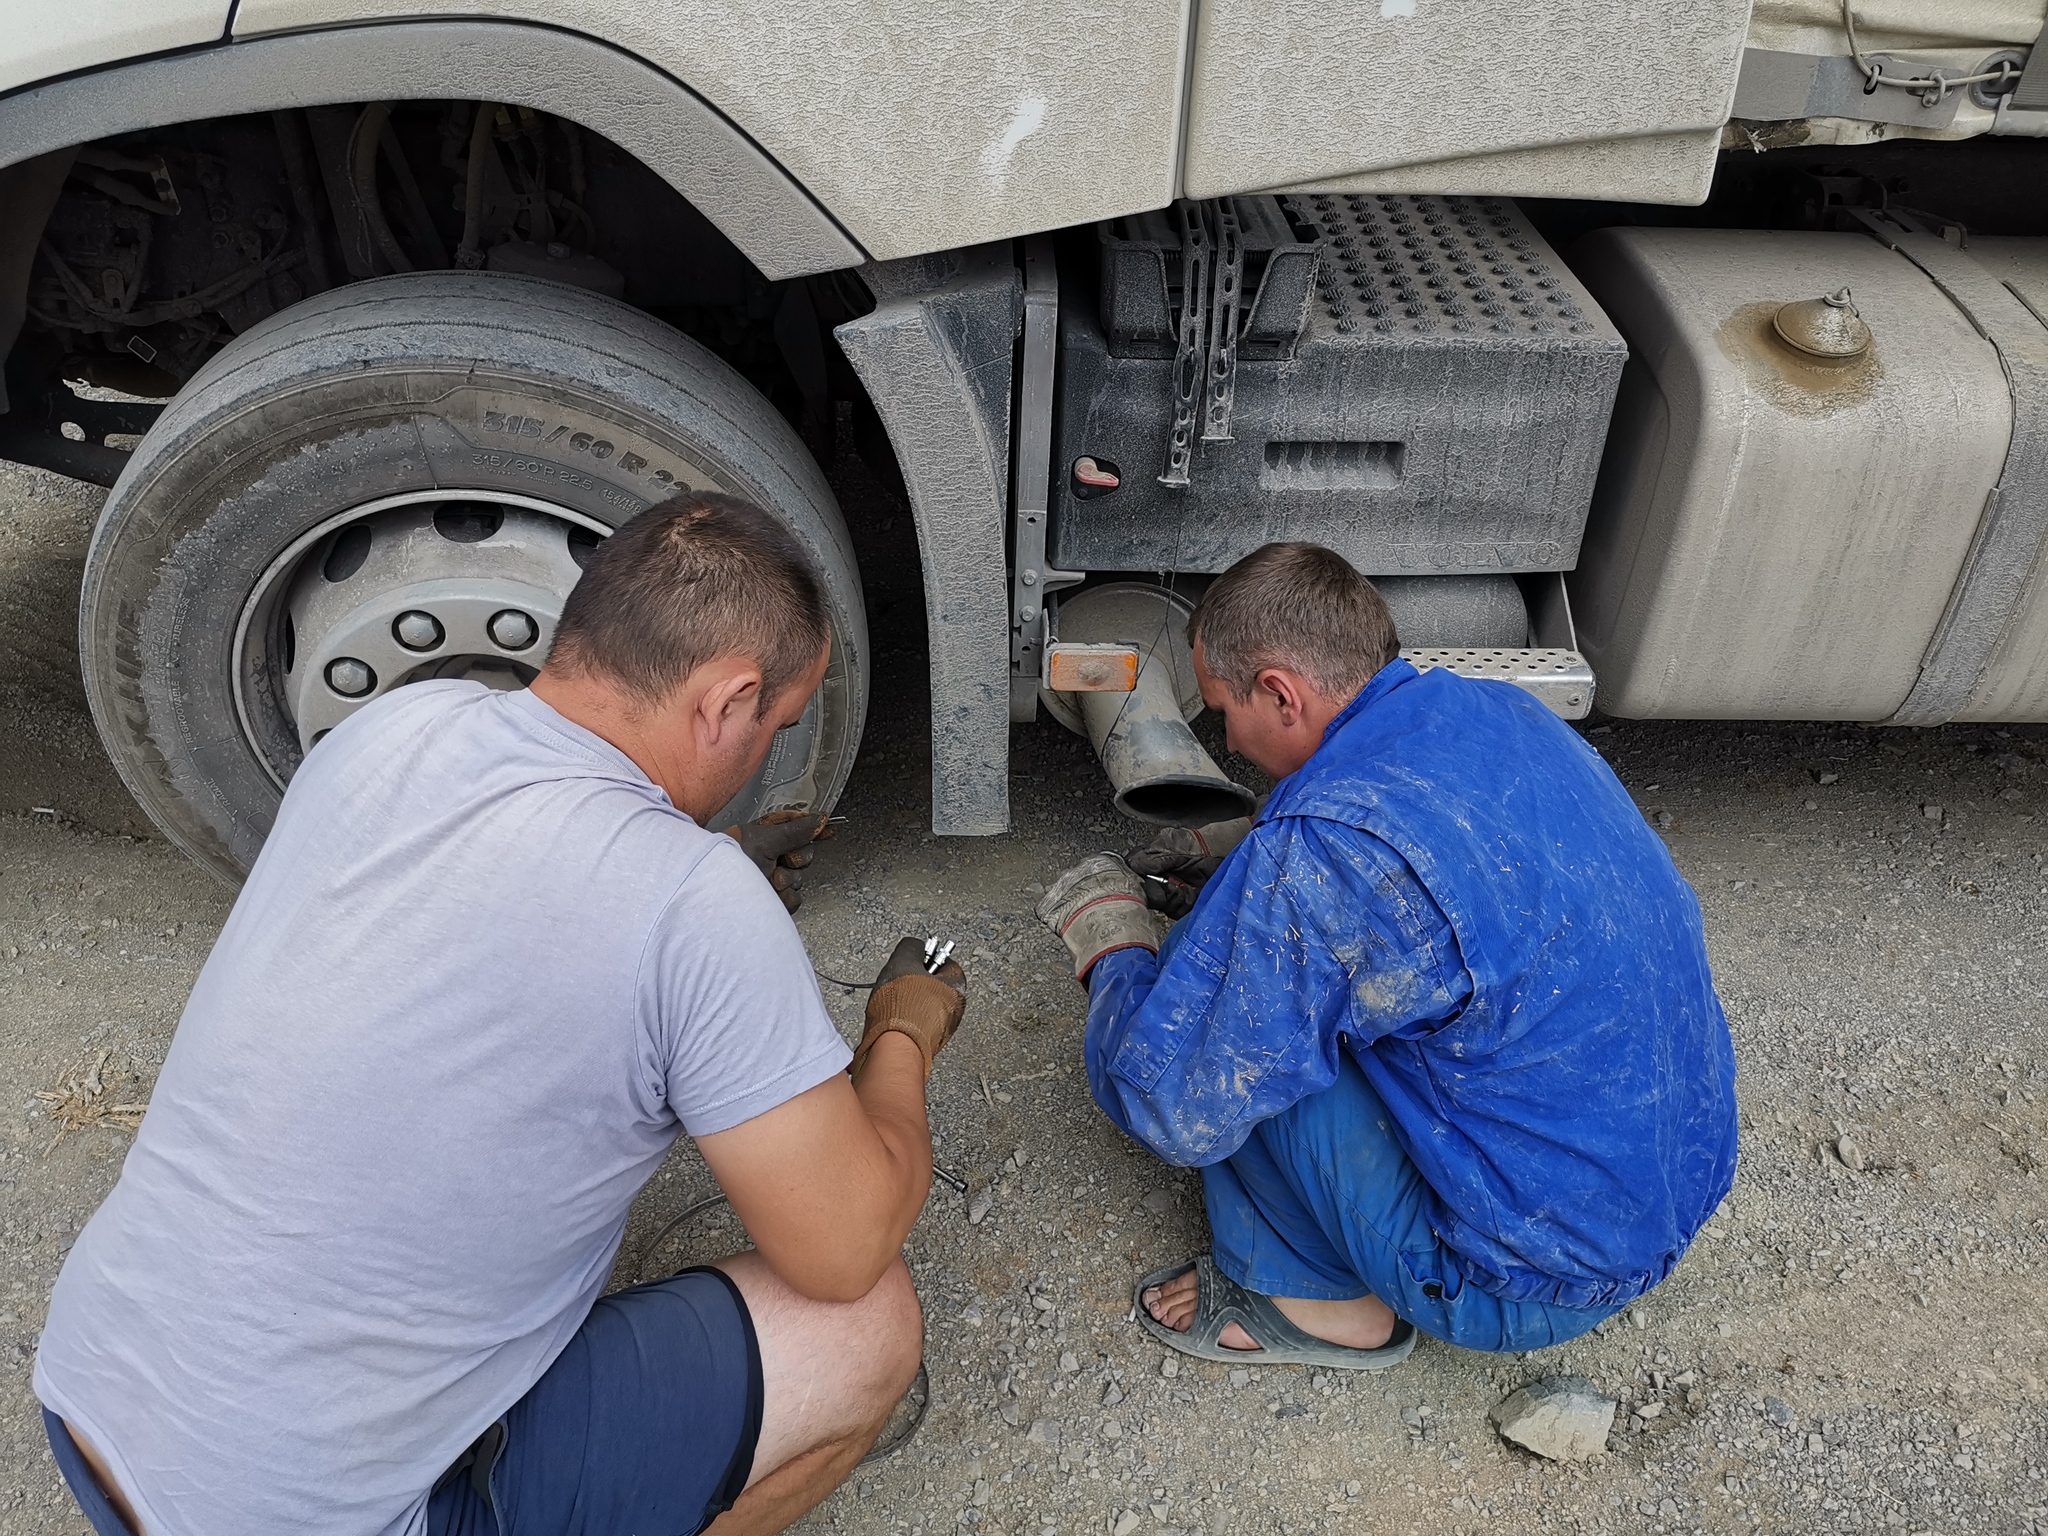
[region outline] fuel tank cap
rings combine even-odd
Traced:
[[[1776,309],[1772,324],[1781,341],[1809,356],[1830,361],[1846,361],[1862,355],[1871,345],[1872,335],[1853,302],[1850,290],[1846,286],[1821,298],[1789,302]]]

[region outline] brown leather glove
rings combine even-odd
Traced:
[[[878,975],[867,1006],[864,1033],[848,1070],[857,1083],[876,1039],[889,1032],[903,1033],[918,1045],[925,1058],[925,1076],[928,1081],[936,1056],[958,1027],[966,1004],[964,969],[951,959],[934,974],[924,972],[923,942],[913,936],[901,939]]]
[[[755,821],[726,828],[723,834],[734,839],[776,890],[787,910],[794,913],[802,902],[803,870],[813,858],[812,842],[829,838],[836,830],[827,824],[828,813],[798,810],[782,810],[769,813]]]

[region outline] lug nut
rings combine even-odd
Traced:
[[[522,650],[532,645],[538,636],[538,626],[528,614],[515,609],[506,609],[496,614],[489,620],[488,631],[494,643],[506,650]]]
[[[368,693],[374,688],[376,681],[375,673],[365,662],[354,658],[344,657],[331,662],[326,669],[326,679],[335,692],[345,697],[359,697]]]
[[[394,635],[400,644],[410,650],[421,652],[429,651],[439,646],[445,637],[443,627],[432,615],[420,610],[410,610],[400,615],[393,624]]]

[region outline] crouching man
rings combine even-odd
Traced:
[[[1730,1188],[1737,1149],[1731,1039],[1709,975],[1697,900],[1605,763],[1565,724],[1515,686],[1417,670],[1399,657],[1393,620],[1379,594],[1336,553],[1310,544],[1273,544],[1245,558],[1211,585],[1189,624],[1202,698],[1225,718],[1230,746],[1280,780],[1243,840],[1219,860],[1217,835],[1141,862],[1202,886],[1160,951],[1142,880],[1119,858],[1099,854],[1065,873],[1039,906],[1091,991],[1084,1053],[1095,1100],[1119,1126],[1171,1164],[1201,1167],[1214,1252],[1140,1282],[1139,1321],[1169,1346],[1200,1357],[1374,1369],[1405,1358],[1418,1330],[1478,1351],[1522,1351],[1566,1341],[1659,1284]]]
[[[964,1005],[958,968],[929,977],[909,940],[879,977],[853,1069],[769,870],[823,822],[756,824],[722,837],[704,824],[750,781],[822,680],[830,635],[823,589],[801,545],[757,508],[694,493],[644,512],[598,548],[568,602],[546,665],[529,692],[447,680],[401,687],[341,724],[308,755],[196,985],[118,1185],[79,1238],[56,1285],[34,1375],[58,1464],[100,1536],[272,1536],[285,1530],[383,1536],[672,1536],[780,1531],[847,1476],[913,1378],[921,1352],[920,1309],[899,1253],[932,1176],[924,1084]],[[757,1250],[603,1297],[633,1199],[681,1132],[691,1134]]]

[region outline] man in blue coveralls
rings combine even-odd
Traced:
[[[1732,1046],[1711,981],[1696,898],[1610,769],[1571,729],[1518,687],[1409,665],[1381,596],[1339,556],[1314,544],[1267,544],[1213,582],[1188,626],[1203,700],[1226,718],[1229,745],[1279,781],[1236,847],[1222,828],[1137,862],[1202,888],[1162,948],[1141,876],[1114,855],[1095,855],[1061,876],[1038,907],[1091,992],[1084,1053],[1095,1099],[1118,1126],[1171,1164],[1201,1167],[1214,1253],[1140,1281],[1138,1320],[1167,1345],[1199,1357],[1372,1369],[1405,1359],[1418,1330],[1474,1350],[1523,1351],[1567,1341],[1660,1284],[1731,1187],[1737,1149]]]

